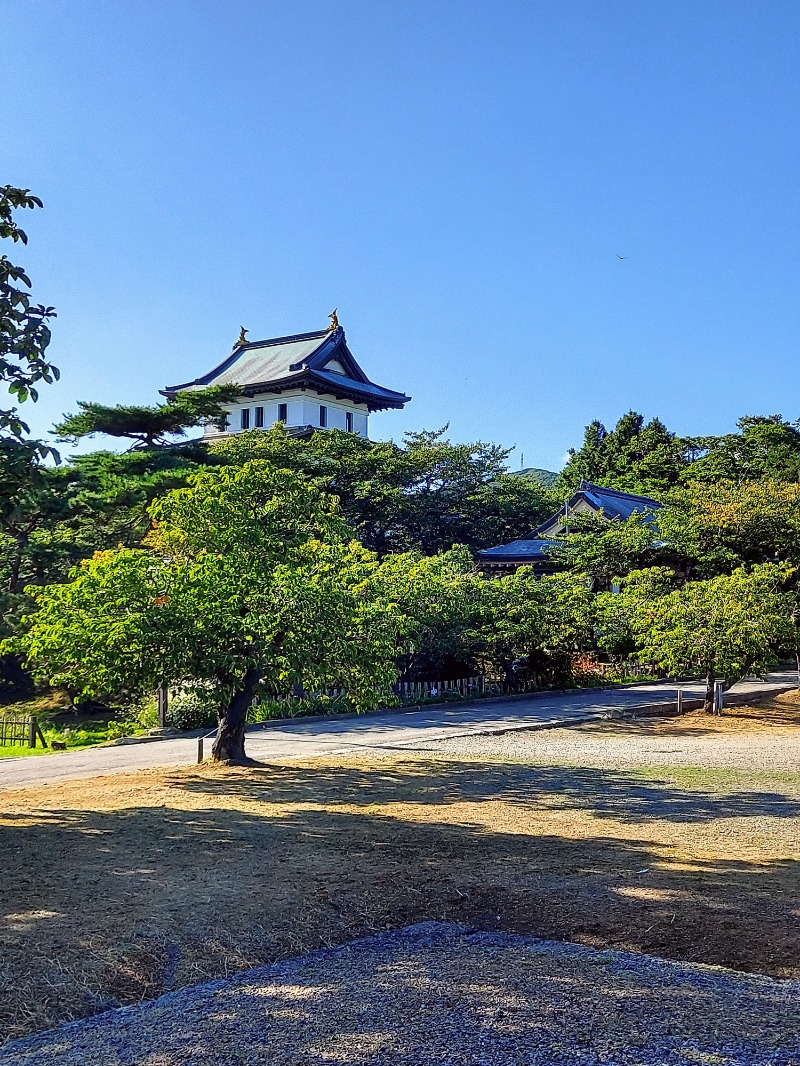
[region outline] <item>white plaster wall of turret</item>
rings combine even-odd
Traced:
[[[286,424],[287,428],[302,426],[320,427],[320,407],[326,407],[326,428],[347,430],[347,414],[351,413],[353,426],[352,431],[363,438],[368,438],[368,406],[301,390],[296,390],[278,394],[270,393],[252,397],[246,397],[226,406],[228,413],[228,429],[222,433],[213,426],[206,427],[204,435],[208,438],[218,438],[242,432],[242,409],[249,409],[249,429],[257,429],[256,407],[263,407],[263,428],[268,429],[279,420],[279,404],[286,404],[287,411]]]

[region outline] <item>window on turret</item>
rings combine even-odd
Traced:
[[[263,406],[259,406],[255,408],[255,424],[256,428],[263,428],[264,424],[264,410]]]
[[[320,404],[319,413],[319,425],[323,428],[327,427],[327,418],[328,410],[326,406]]]
[[[349,432],[353,432],[354,425],[353,420],[353,416],[352,412],[347,411],[346,414],[346,430]]]
[[[250,408],[243,408],[241,411],[241,429],[245,430],[249,429],[250,425]]]
[[[288,408],[286,403],[278,403],[278,421],[283,423],[287,422],[288,414]]]

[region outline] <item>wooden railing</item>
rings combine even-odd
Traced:
[[[392,686],[392,692],[405,704],[432,700],[462,699],[477,698],[488,695],[520,694],[544,691],[551,687],[547,680],[530,674],[523,670],[516,675],[506,676],[501,674],[473,676],[457,679],[412,680],[395,682]],[[585,677],[575,678],[575,683],[591,686],[593,676],[601,683],[613,683],[615,678],[664,677],[663,673],[648,665],[627,661],[593,664],[591,670]],[[293,705],[301,706],[306,698],[311,700],[321,697],[334,700],[346,698],[346,691],[340,687],[309,692],[307,697],[296,694],[282,693],[271,693],[268,698],[278,701],[289,708]],[[257,703],[260,697],[256,696],[253,702]]]
[[[392,686],[394,693],[403,699],[416,700],[435,698],[445,698],[449,695],[464,698],[479,696],[485,694],[488,679],[484,676],[477,676],[459,679],[397,682]]]
[[[16,745],[36,748],[37,738],[45,749],[48,746],[35,716],[20,716],[0,715],[0,746],[12,746]]]

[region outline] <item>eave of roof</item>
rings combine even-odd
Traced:
[[[335,329],[252,342],[236,346],[227,358],[206,374],[191,381],[161,390],[162,395],[169,396],[185,389],[208,387],[229,371],[241,360],[245,361],[244,380],[226,382],[239,385],[247,396],[261,392],[281,392],[293,387],[308,387],[367,404],[371,410],[401,407],[411,399],[403,393],[388,389],[371,382],[348,349],[344,329],[340,326]],[[324,370],[325,366],[335,358],[345,370],[345,374]],[[259,372],[267,372],[268,376],[258,377]]]
[[[371,411],[389,408],[401,408],[411,399],[407,395],[389,390],[369,382],[356,382],[338,373],[305,369],[279,379],[247,385],[242,390],[244,395],[252,396],[265,392],[278,393],[297,388],[311,388],[319,392],[336,396],[343,399],[351,399],[368,405]]]
[[[552,549],[559,546],[560,541],[540,538],[533,538],[529,539],[520,539],[476,552],[476,556],[479,560],[491,562],[522,562],[549,558]]]

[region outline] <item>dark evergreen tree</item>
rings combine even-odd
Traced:
[[[180,392],[165,403],[153,406],[131,405],[108,406],[92,402],[78,401],[80,411],[76,414],[65,415],[63,420],[53,428],[59,440],[74,443],[82,439],[102,435],[132,440],[131,450],[169,445],[171,437],[184,437],[188,429],[212,425],[222,431],[227,425],[227,413],[225,405],[235,400],[241,391],[235,386],[218,386],[202,390]]]
[[[609,431],[597,420],[586,426],[582,448],[570,453],[570,457],[559,478],[556,488],[562,498],[568,497],[578,486],[582,479],[620,490],[648,495],[661,495],[678,482],[689,461],[690,453],[686,443],[669,430],[659,418],[653,418],[646,424],[641,414],[631,411],[620,418],[613,430]]]

